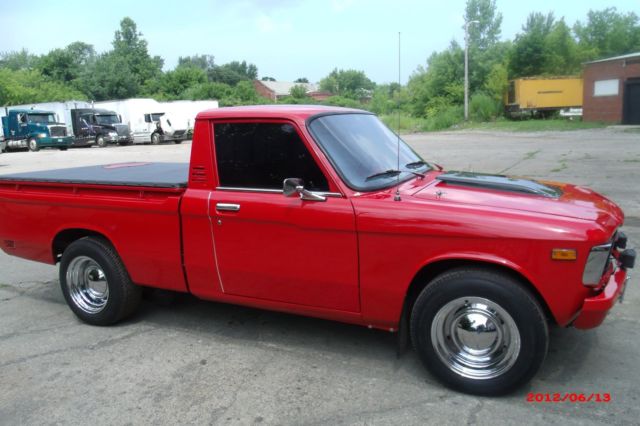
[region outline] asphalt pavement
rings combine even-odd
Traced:
[[[552,329],[549,355],[540,371],[528,386],[506,397],[492,398],[470,396],[447,390],[425,371],[413,351],[397,359],[394,334],[338,323],[197,300],[184,294],[171,303],[159,298],[144,301],[137,315],[114,327],[94,327],[79,322],[64,303],[57,276],[57,267],[22,260],[0,253],[0,424],[293,424],[493,424],[638,424],[640,405],[637,388],[640,378],[640,292],[637,275],[631,279],[624,303],[616,306],[602,326],[594,330]],[[625,229],[634,247],[640,239],[640,132],[599,129],[582,131],[533,133],[449,132],[409,135],[404,138],[423,156],[449,169],[507,173],[588,185],[621,205],[627,216]],[[190,143],[179,145],[140,146],[12,153],[0,154],[0,173],[129,161],[189,161]],[[552,394],[609,394],[611,402],[529,402],[530,396]]]

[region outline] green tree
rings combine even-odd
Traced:
[[[127,86],[132,87],[142,87],[147,80],[157,78],[161,75],[162,71],[163,60],[158,56],[151,57],[148,52],[147,43],[142,37],[142,33],[138,32],[136,23],[130,17],[124,17],[120,23],[120,29],[115,32],[113,44],[113,51],[110,53],[117,58],[117,62],[126,64],[132,80]]]
[[[232,87],[224,83],[208,82],[207,83],[195,84],[186,89],[181,95],[182,99],[198,100],[211,99],[215,99],[220,100],[232,97],[234,91]]]
[[[545,70],[545,62],[547,54],[545,47],[545,40],[553,28],[555,20],[552,11],[546,15],[536,12],[529,15],[526,23],[523,27],[523,32],[516,35],[514,45],[510,57],[510,74],[512,78],[519,77],[534,76],[543,74]]]
[[[469,22],[476,21],[468,26],[469,36],[469,71],[470,91],[474,92],[481,89],[488,75],[494,64],[503,62],[504,56],[510,45],[499,41],[501,32],[502,14],[498,12],[495,0],[468,0],[465,9],[465,20]]]
[[[290,90],[290,96],[294,99],[300,100],[303,99],[307,98],[307,91],[306,87],[300,84],[293,86]]]
[[[258,71],[256,65],[248,63],[245,61],[240,62],[238,61],[233,61],[229,63],[214,67],[209,73],[209,81],[224,83],[233,86],[242,81],[251,81],[257,79]]]
[[[213,55],[208,55],[205,54],[201,55],[197,55],[182,57],[178,57],[178,64],[176,68],[199,68],[207,73],[215,67],[215,59]]]
[[[577,37],[580,48],[586,52],[587,59],[602,58],[640,51],[640,25],[638,16],[634,12],[624,13],[619,13],[615,7],[611,7],[598,11],[590,10],[587,15],[587,19],[585,23],[578,21],[574,26],[574,31]]]
[[[419,67],[409,79],[408,86],[410,95],[411,111],[415,116],[427,116],[435,114],[450,105],[462,104],[464,89],[463,85],[464,69],[464,51],[456,41],[451,41],[449,47],[441,52],[435,52],[427,59],[427,68]]]
[[[111,99],[124,99],[137,96],[141,90],[141,86],[137,78],[134,77],[128,61],[123,56],[111,51],[99,56],[95,62],[87,68],[82,78],[82,90],[92,99],[97,101]]]
[[[272,77],[268,76],[265,76],[261,78],[261,81],[276,81],[276,79]]]
[[[36,68],[40,60],[38,56],[30,53],[25,49],[18,51],[6,52],[0,53],[0,68],[7,68],[15,71],[23,69],[27,70]]]
[[[22,69],[14,71],[8,68],[0,68],[0,105],[9,105],[55,101],[63,101],[73,99],[83,100],[87,98],[82,93],[70,86],[59,82],[49,80],[45,77],[37,70],[30,70]]]
[[[495,102],[502,102],[505,94],[508,88],[508,71],[506,65],[501,63],[494,64],[484,84],[484,90]]]
[[[565,23],[564,18],[554,23],[551,30],[544,40],[544,52],[543,73],[550,75],[566,75],[580,73],[582,58],[576,42],[571,33],[571,29]]]
[[[320,89],[336,95],[353,99],[359,99],[364,95],[369,94],[375,88],[375,84],[368,78],[364,72],[352,69],[346,70],[339,70],[336,68],[326,77],[320,81]]]
[[[293,82],[298,83],[309,83],[309,80],[305,77],[300,77],[302,78],[298,78]]]
[[[466,4],[465,13],[465,22],[478,21],[476,23],[469,25],[469,38],[470,46],[482,50],[486,50],[490,48],[498,42],[501,34],[502,14],[498,12],[495,0],[468,0]]]
[[[170,99],[178,99],[182,93],[190,87],[199,84],[207,83],[207,77],[206,73],[203,69],[195,67],[186,67],[177,67],[175,70],[164,73],[160,80],[161,92],[166,95]]]

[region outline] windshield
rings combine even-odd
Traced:
[[[120,121],[117,115],[100,115],[96,114],[96,120],[98,124],[103,125],[117,124],[121,122]]]
[[[386,127],[375,115],[359,113],[320,116],[311,120],[309,124],[310,131],[347,185],[353,189],[360,191],[368,191],[390,187],[397,183],[399,177],[401,181],[414,177],[414,172],[425,172],[430,166],[419,157],[405,142],[400,139],[400,173],[392,172],[398,169],[398,136]]]
[[[153,122],[161,120],[159,119],[166,113],[152,113],[151,116]]]
[[[35,123],[44,124],[56,123],[56,119],[54,114],[28,114],[28,121],[31,122]]]

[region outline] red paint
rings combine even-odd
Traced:
[[[14,243],[1,245],[5,253],[54,264],[53,242],[59,233],[73,228],[97,232],[111,241],[122,258],[133,280],[138,284],[186,292],[207,299],[306,315],[387,329],[396,329],[409,287],[420,270],[442,262],[461,261],[490,264],[513,271],[524,278],[540,296],[558,324],[587,328],[599,325],[619,295],[627,273],[619,269],[600,293],[582,285],[582,273],[590,247],[607,242],[623,221],[623,212],[611,201],[585,188],[561,184],[564,194],[558,199],[450,185],[434,179],[441,171],[428,172],[424,179],[412,179],[400,185],[401,202],[394,201],[395,188],[363,194],[352,191],[344,184],[307,131],[305,120],[315,114],[334,110],[326,107],[271,106],[217,109],[199,114],[195,128],[187,190],[95,185],[3,182],[0,190],[0,240]],[[342,195],[323,202],[303,201],[280,194],[218,190],[212,124],[239,120],[246,121],[287,122],[294,125],[327,178],[331,192]],[[574,262],[552,261],[552,248],[576,248],[579,258]],[[239,212],[216,212],[216,203],[240,203]]]

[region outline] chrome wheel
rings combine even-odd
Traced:
[[[490,379],[500,376],[510,369],[515,363],[520,352],[521,345],[520,334],[513,318],[499,305],[487,299],[479,297],[463,297],[451,301],[438,310],[433,320],[430,332],[432,345],[439,358],[449,369],[463,377],[477,380]]]
[[[78,308],[87,313],[94,314],[103,310],[107,303],[109,295],[109,286],[106,277],[102,268],[96,261],[89,257],[85,256],[78,256],[71,261],[67,269],[66,276],[66,282],[70,297]]]

